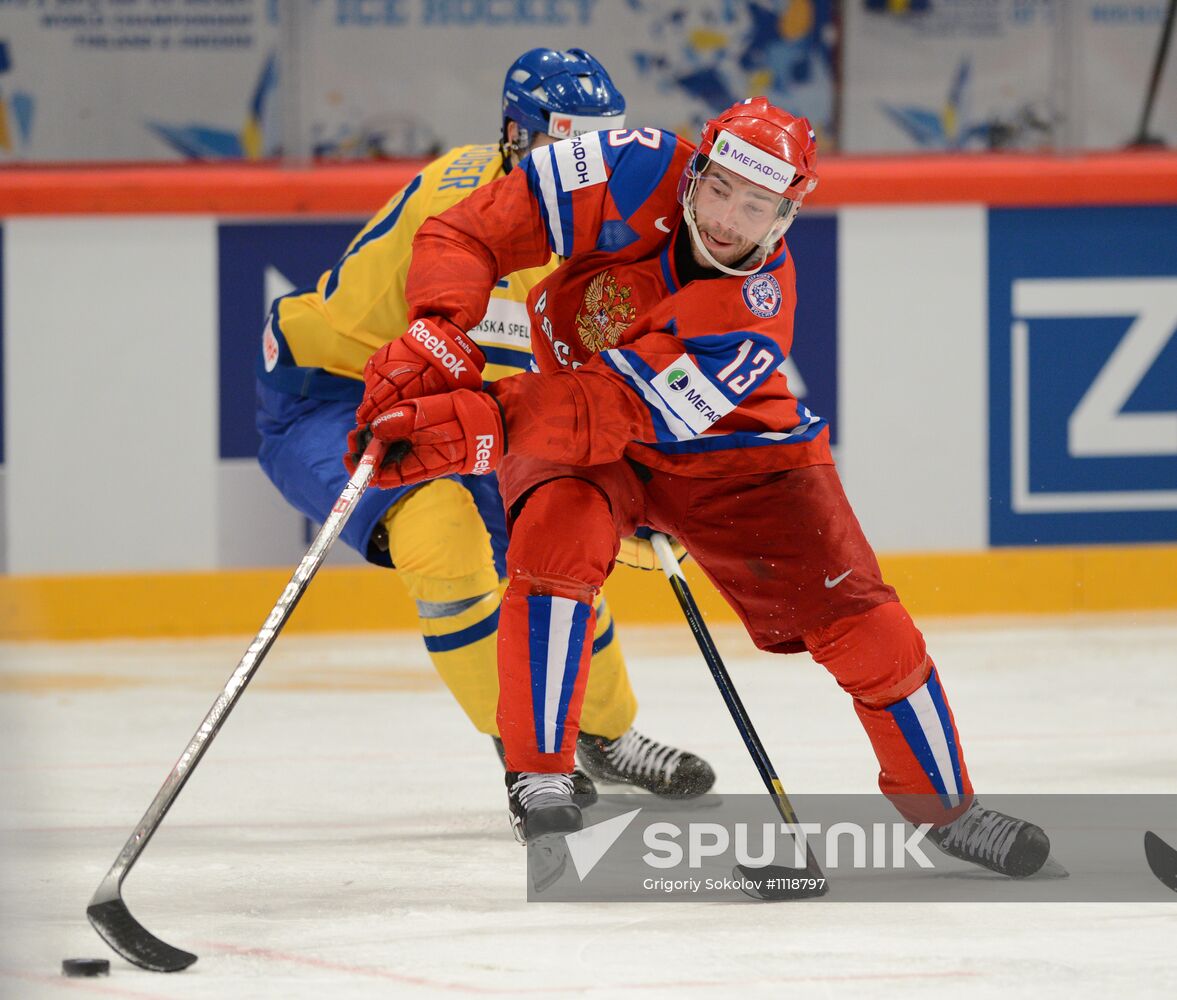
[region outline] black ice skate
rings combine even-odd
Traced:
[[[666,798],[691,798],[705,794],[715,782],[715,775],[709,764],[694,754],[662,744],[643,735],[631,727],[618,739],[612,740],[582,732],[577,740],[578,759],[583,767],[596,781],[632,784]]]
[[[528,772],[506,772],[506,781],[512,828],[517,840],[523,844],[533,843],[537,839],[548,835],[575,832],[583,827],[581,812],[572,797],[573,783],[569,774]]]
[[[1047,861],[1050,853],[1050,841],[1045,832],[1037,825],[983,807],[974,799],[967,811],[950,824],[930,830],[927,836],[942,851],[950,856],[977,864],[1013,878],[1025,878],[1038,872]]]
[[[571,774],[573,786],[573,802],[581,809],[586,809],[598,802],[598,793],[592,778],[577,766]],[[501,762],[505,769],[506,765],[505,750],[501,738],[497,737],[491,737]]]

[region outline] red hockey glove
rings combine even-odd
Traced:
[[[496,468],[505,450],[503,423],[499,408],[494,399],[484,393],[461,389],[450,393],[403,401],[378,415],[369,427],[357,427],[348,437],[349,453],[344,459],[349,470],[353,469],[369,435],[391,442],[408,442],[409,451],[397,460],[398,449],[395,445],[388,450],[394,458],[376,472],[371,484],[384,488],[407,485],[451,474],[485,474]]]
[[[480,389],[485,358],[480,348],[468,337],[433,320],[417,319],[402,337],[385,345],[371,356],[364,368],[365,392],[357,412],[357,426],[373,423],[377,416],[401,400],[447,392],[460,388]]]

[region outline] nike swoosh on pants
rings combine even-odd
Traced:
[[[827,576],[825,579],[824,584],[827,589],[831,589],[835,587],[852,573],[852,569],[849,569],[832,580]]]

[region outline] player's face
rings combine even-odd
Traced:
[[[711,256],[721,263],[729,266],[740,262],[763,240],[780,217],[783,204],[782,197],[711,163],[695,183],[693,209],[700,236]],[[710,265],[692,241],[692,251],[697,263],[705,267]]]

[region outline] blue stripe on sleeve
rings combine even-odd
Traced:
[[[542,157],[546,157],[546,162],[554,177],[555,167],[550,146],[546,146],[528,154],[520,163],[520,168],[525,170],[529,188],[533,199],[539,208],[549,246],[556,252],[563,252],[564,248],[558,242],[552,229],[552,225],[549,215],[549,207],[540,173],[536,167],[536,161]]]
[[[419,173],[403,192],[397,203],[388,214],[349,249],[333,268],[325,287],[324,298],[329,298],[337,288],[342,268],[348,259],[369,243],[385,235],[395,227],[406,204],[422,183],[422,177]]]

